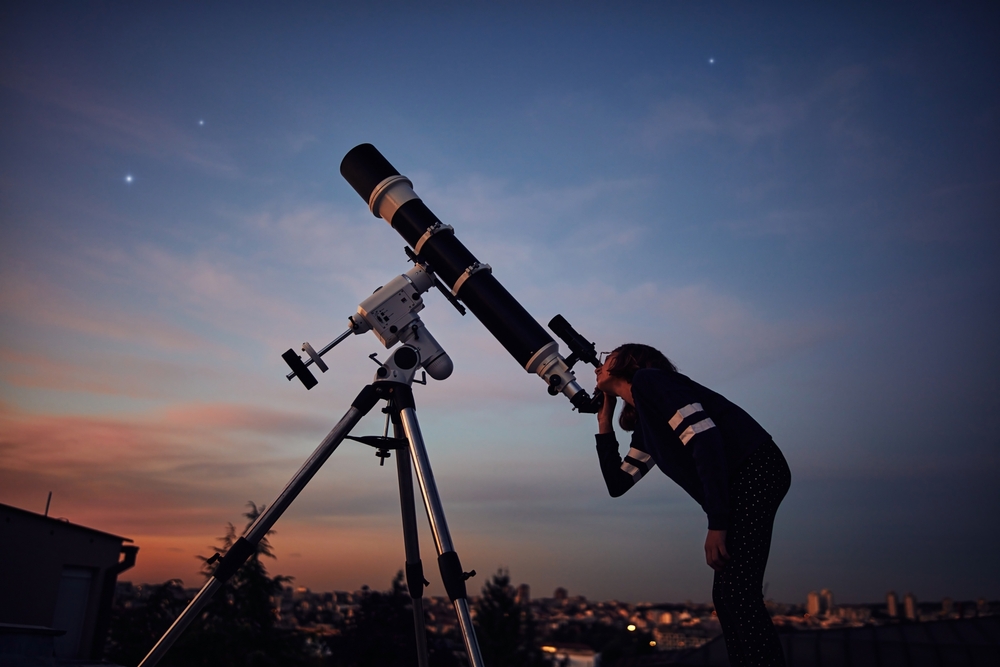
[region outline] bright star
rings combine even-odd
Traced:
[[[133,181],[133,176],[129,174],[130,175],[126,175],[124,180],[125,180],[126,183],[132,183]]]
[[[199,126],[204,126],[205,122],[203,119],[200,119],[198,122]]]
[[[714,64],[715,61],[714,58],[709,58],[708,63],[710,64]]]

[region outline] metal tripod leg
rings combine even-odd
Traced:
[[[141,662],[139,667],[154,667],[180,635],[200,613],[220,587],[256,550],[257,545],[351,430],[379,399],[379,391],[370,385],[364,388],[345,415],[335,426],[287,484],[279,496],[250,526],[217,565],[213,575]]]
[[[474,667],[484,667],[469,608],[465,585],[466,575],[462,571],[458,556],[454,549],[422,437],[414,407],[405,407],[400,410],[400,419],[409,444],[410,454],[413,460],[436,548],[439,556],[438,560],[443,582],[455,609],[470,663]]]
[[[396,453],[397,471],[400,499],[406,563],[406,579],[412,604],[418,663],[418,667],[428,667],[429,662],[426,637],[425,617],[422,594],[424,585],[424,579],[419,547],[410,456],[408,449],[397,449]],[[394,437],[400,438],[404,435],[398,420],[394,420]]]

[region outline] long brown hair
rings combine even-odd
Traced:
[[[618,347],[609,355],[607,370],[609,375],[621,378],[631,383],[636,372],[641,369],[652,368],[670,372],[677,372],[676,366],[661,352],[655,348],[644,344],[628,343]],[[625,403],[619,418],[619,423],[622,429],[629,431],[634,430],[637,424],[638,416],[635,407]]]

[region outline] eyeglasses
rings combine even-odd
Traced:
[[[609,352],[600,352],[598,357],[599,363],[603,366],[606,361],[608,357],[611,353]]]

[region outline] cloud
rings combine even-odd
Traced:
[[[157,421],[173,424],[182,424],[191,429],[215,429],[229,431],[251,431],[272,435],[291,435],[315,433],[317,429],[321,430],[327,425],[325,421],[309,415],[258,406],[220,403],[197,403],[184,405],[174,405],[163,409],[157,413]]]
[[[220,147],[196,135],[194,119],[190,120],[191,130],[184,129],[173,120],[137,109],[113,98],[103,90],[45,72],[36,71],[30,72],[23,68],[4,70],[2,85],[44,105],[39,121],[50,129],[70,134],[105,150],[112,148],[126,153],[186,163],[214,175],[235,176],[240,172],[231,157]]]
[[[387,280],[388,276],[371,274],[385,261],[383,247],[394,251],[404,243],[385,222],[370,215],[360,206],[349,214],[325,202],[273,202],[255,211],[226,211],[221,214],[236,221],[243,232],[255,240],[260,253],[275,265],[314,275],[316,282],[333,281],[338,285],[362,290],[359,295],[370,293],[377,285],[370,280]],[[406,257],[399,251],[395,263],[403,267]]]
[[[613,179],[596,178],[577,185],[554,187],[521,186],[507,181],[478,174],[468,174],[441,186],[428,176],[425,184],[421,183],[415,186],[420,196],[430,207],[457,227],[495,238],[504,238],[510,229],[552,237],[556,229],[561,234],[583,217],[585,221],[607,209],[616,211],[618,202],[634,196],[650,186],[651,179],[642,177]],[[420,181],[419,173],[414,179]]]
[[[34,413],[0,404],[0,488],[4,489],[4,502],[21,501],[45,488],[57,490],[62,502],[90,513],[101,513],[112,526],[119,522],[132,528],[145,520],[160,528],[219,515],[219,507],[239,497],[266,489],[268,495],[276,495],[283,474],[291,474],[296,466],[294,450],[284,453],[289,443],[303,443],[328,427],[324,420],[304,414],[251,405],[197,404],[172,406],[159,410],[125,416],[98,416]]]
[[[181,393],[190,395],[192,383],[203,383],[212,379],[214,372],[194,363],[158,360],[147,354],[122,352],[90,352],[84,357],[69,350],[59,349],[43,352],[31,352],[21,347],[0,347],[0,378],[16,389],[37,389],[94,394],[112,397],[127,397],[131,399],[162,399]]]
[[[677,95],[656,103],[637,126],[637,138],[641,146],[648,150],[655,150],[667,145],[697,141],[703,137],[726,138],[746,147],[766,139],[778,137],[805,120],[809,107],[808,101],[796,95],[787,95],[777,100],[740,99],[711,102],[685,95]]]
[[[939,184],[907,201],[897,223],[902,228],[907,239],[922,243],[952,246],[981,243],[996,245],[1000,237],[1000,228],[996,223],[1000,208],[1000,201],[996,194],[1000,189],[1000,180],[971,180]]]
[[[179,326],[155,312],[146,312],[141,316],[127,310],[114,301],[90,298],[81,299],[81,294],[75,292],[80,286],[78,281],[65,282],[58,284],[49,276],[38,270],[28,270],[22,266],[14,269],[9,267],[0,271],[0,312],[41,329],[56,328],[69,332],[121,343],[139,341],[157,348],[173,351],[188,351],[211,346],[211,342],[205,338]]]
[[[858,123],[863,88],[871,77],[868,68],[860,65],[849,65],[835,69],[824,77],[798,85],[783,72],[767,67],[758,67],[746,78],[742,88],[728,89],[733,92],[714,92],[706,94],[675,94],[653,103],[651,108],[636,126],[636,135],[640,145],[650,150],[679,142],[697,141],[707,137],[728,139],[744,146],[751,146],[767,139],[779,139],[808,123],[820,122],[828,136],[835,136],[841,141],[849,140],[856,145],[869,145],[870,136]]]
[[[593,281],[564,292],[559,300],[567,310],[574,305],[576,311],[582,313],[578,328],[613,345],[625,342],[646,342],[662,348],[670,356],[675,356],[681,367],[697,366],[713,375],[729,377],[750,372],[798,354],[807,349],[844,333],[844,327],[831,317],[805,313],[791,319],[769,317],[750,303],[704,284],[691,284],[677,287],[646,283],[620,290]],[[588,313],[587,303],[602,303],[600,314]],[[634,340],[622,340],[623,322],[628,322],[626,337]]]

